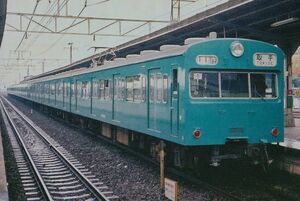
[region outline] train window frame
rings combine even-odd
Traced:
[[[219,97],[222,99],[249,99],[251,94],[251,92],[249,88],[249,73],[251,72],[235,71],[220,71],[219,74],[220,74],[219,78],[220,80],[219,82],[221,85],[219,85],[219,90],[221,86],[221,91],[219,91]],[[223,75],[226,74],[245,74],[247,79],[247,85],[246,89],[248,90],[247,92],[248,96],[223,96],[222,90],[222,73]]]
[[[94,77],[93,76],[91,83],[92,81],[92,89],[91,98],[96,99],[98,98],[99,88],[99,80]]]
[[[189,72],[188,77],[189,94],[190,98],[195,99],[219,99],[224,97],[221,97],[221,82],[220,84],[221,80],[221,75],[220,71],[203,71],[195,69],[193,69]],[[191,84],[190,80],[191,74],[192,73],[194,72],[207,73],[212,73],[217,74],[218,80],[218,96],[214,97],[193,97],[191,93]]]
[[[201,70],[194,68],[196,69],[190,69],[189,73],[188,74],[188,80],[187,78],[189,89],[189,95],[190,99],[198,100],[197,99],[203,100],[212,99],[217,100],[215,99],[228,100],[252,100],[250,99],[257,100],[275,100],[279,98],[279,88],[278,83],[279,85],[278,76],[278,72],[272,71],[263,71],[259,72],[255,71],[250,71],[246,72],[242,71],[227,71],[229,70],[224,71],[220,70],[221,71],[213,70]],[[191,94],[190,75],[193,71],[204,73],[209,73],[211,72],[218,73],[219,89],[219,96],[217,97],[193,97]],[[221,94],[221,74],[223,73],[246,73],[248,76],[248,85],[249,91],[248,89],[249,95],[248,97],[222,97]],[[274,74],[275,76],[275,83],[276,97],[252,97],[251,95],[252,93],[251,88],[251,84],[250,75],[253,74]]]
[[[168,90],[169,86],[168,88],[169,83],[168,74],[163,74],[163,92],[162,103],[167,103],[168,101]]]
[[[273,72],[250,72],[249,75],[249,82],[250,94],[250,98],[253,99],[277,99],[279,96],[278,78],[278,77],[277,73],[272,71]],[[275,75],[275,92],[276,96],[274,97],[252,97],[251,80],[251,74],[270,74]]]
[[[158,72],[160,73],[156,73],[156,80],[155,78],[156,86],[155,84],[156,88],[155,86],[156,91],[156,95],[155,99],[156,103],[161,103],[163,99],[163,77],[162,73]],[[161,88],[159,88],[159,85],[161,85]],[[158,82],[160,81],[161,83]]]
[[[148,86],[149,88],[149,102],[152,103],[155,101],[155,93],[156,75],[155,73],[151,73],[149,77],[150,77]],[[153,83],[153,87],[152,85]]]

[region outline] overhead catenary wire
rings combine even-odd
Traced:
[[[20,42],[15,50],[16,52],[18,50],[21,45],[23,41],[26,37],[27,36],[27,32],[29,28],[32,21],[32,19],[36,11],[38,5],[40,1],[41,0],[37,0],[33,11],[33,15],[31,17],[26,29],[25,33],[24,33],[22,38]]]
[[[42,55],[44,54],[54,47],[65,35],[61,35],[60,38],[59,38],[49,47],[45,50],[38,55]],[[73,21],[68,27],[69,27],[73,26],[76,21],[78,18],[86,8],[87,6],[87,0],[86,0],[84,5],[80,12],[78,13],[76,17]]]
[[[27,45],[26,49],[29,49],[33,44],[34,46],[34,44],[40,36],[40,34],[38,34],[38,36],[37,34],[31,43]],[[53,2],[51,6],[46,13],[46,14],[48,13],[50,14],[52,12],[56,5],[58,0],[57,0]],[[45,24],[43,25],[46,27],[52,22],[54,18],[53,17],[49,17]],[[66,5],[68,1],[69,0],[64,0],[61,4],[59,11],[61,11]],[[47,17],[44,16],[39,22],[41,24],[45,21]],[[37,26],[37,27],[41,27],[40,31],[44,30],[45,28],[38,25]]]

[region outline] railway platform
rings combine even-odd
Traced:
[[[280,143],[280,145],[288,148],[295,149],[300,151],[300,118],[295,118],[295,127],[286,127],[285,130],[285,139],[283,143]]]
[[[7,201],[9,200],[8,197],[7,181],[6,179],[5,162],[4,158],[3,147],[2,141],[1,128],[0,131],[0,200],[3,201]]]
[[[279,169],[284,170],[292,174],[299,175],[300,175],[300,157],[299,159],[300,151],[300,118],[295,118],[295,127],[286,127],[285,130],[285,137],[284,142],[278,144],[284,149],[281,150],[282,152],[280,159],[278,161],[277,165]]]

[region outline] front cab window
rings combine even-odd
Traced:
[[[190,82],[191,96],[194,98],[198,98],[215,97],[219,97],[219,90],[218,73],[210,72],[191,72],[190,75]]]

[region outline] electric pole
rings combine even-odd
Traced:
[[[72,62],[72,54],[73,48],[73,44],[74,43],[70,42],[68,44],[70,47],[70,65]]]

